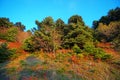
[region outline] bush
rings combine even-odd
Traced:
[[[94,52],[95,50],[95,55],[93,56],[97,59],[101,59],[104,60],[112,58],[111,57],[111,55],[105,53],[102,49],[98,48],[95,48]]]
[[[84,48],[85,51],[89,53],[87,54],[94,56],[95,59],[100,59],[104,60],[112,58],[110,57],[112,56],[107,54],[100,48],[95,48],[95,46],[93,45],[85,45]]]
[[[29,38],[25,40],[23,45],[23,49],[27,51],[34,51],[34,46],[33,45],[32,38]]]
[[[111,58],[112,56],[108,54],[105,54],[102,58],[102,60],[106,60]]]
[[[84,46],[84,50],[89,53],[89,54],[94,55],[95,49],[95,48],[93,44],[87,44],[85,45]]]
[[[18,29],[14,27],[13,27],[9,29],[8,30],[6,34],[5,39],[9,41],[16,41],[16,37],[18,32]]]
[[[79,45],[75,44],[72,49],[74,52],[78,54],[82,52],[82,50],[77,46]]]
[[[84,57],[84,55],[83,54],[79,54],[76,56],[80,59]]]
[[[18,31],[18,28],[14,27],[12,27],[5,30],[7,31],[4,32],[0,32],[0,38],[3,39],[7,40],[8,41],[16,41],[17,37],[16,39]]]
[[[11,54],[10,56],[10,60],[11,59],[19,58],[17,57],[21,54],[18,54],[17,49],[14,48],[9,50]],[[16,54],[16,52],[17,52],[17,53]]]
[[[8,43],[2,43],[0,46],[0,63],[5,61],[11,58],[12,55],[15,54],[16,51],[8,49],[7,44]]]

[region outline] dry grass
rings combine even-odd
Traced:
[[[29,54],[25,54],[23,55],[24,54],[21,55],[17,58],[13,60],[12,60],[6,65],[6,69],[7,68],[17,67],[16,68],[20,67],[20,62],[21,60],[25,60],[28,56],[31,56]]]

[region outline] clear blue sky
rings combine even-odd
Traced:
[[[58,20],[56,19],[61,18],[66,24],[67,22],[69,17],[75,14],[81,15],[83,19],[87,26],[92,26],[92,21],[94,20],[98,20],[101,16],[106,15],[109,10],[112,9],[116,8],[117,6],[120,7],[120,0],[0,0],[0,17],[7,17],[11,20],[10,21],[14,22],[14,23],[19,21],[23,23],[26,27],[26,29],[31,29],[32,27],[36,27],[35,23],[35,19],[36,20],[42,21],[45,17],[49,16],[53,17],[54,20]]]

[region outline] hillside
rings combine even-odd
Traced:
[[[53,79],[60,80],[98,80],[118,80],[120,79],[119,74],[120,76],[120,64],[119,66],[120,60],[120,55],[117,53],[108,47],[112,47],[107,45],[110,43],[104,43],[106,44],[100,43],[99,47],[105,48],[105,47],[109,49],[104,51],[110,51],[113,57],[112,59],[106,62],[107,61],[95,60],[91,57],[93,56],[86,56],[88,57],[81,55],[77,56],[76,54],[71,54],[70,51],[71,53],[70,49],[68,52],[66,51],[68,50],[61,50],[62,53],[53,54],[49,54],[41,52],[37,52],[33,54],[25,53],[23,54],[19,53],[19,55],[17,58],[13,59],[8,62],[0,64],[0,74],[1,80],[19,80],[17,79],[24,80],[55,80]],[[14,48],[17,47],[17,49],[20,45],[20,44],[15,42],[11,42],[8,44],[10,48]],[[67,52],[67,53],[65,53],[63,52]]]
[[[102,16],[98,21],[93,21],[93,28],[88,27],[84,22],[81,16],[78,15],[74,15],[69,18],[67,24],[65,24],[63,20],[59,18],[55,22],[51,16],[45,18],[41,21],[36,20],[35,22],[37,27],[38,28],[32,28],[31,30],[25,31],[25,26],[20,22],[18,22],[14,23],[9,21],[9,18],[0,18],[0,80],[120,80],[120,18],[118,15],[120,12],[120,8],[116,8],[108,13],[106,16]]]

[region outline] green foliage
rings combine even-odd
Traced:
[[[25,26],[20,22],[16,22],[14,25],[17,27],[22,31],[24,31],[25,30]]]
[[[59,18],[60,19],[57,19],[55,23],[58,29],[63,29],[65,24],[64,25],[64,21]]]
[[[42,21],[40,22],[36,20],[36,23],[38,27],[38,29],[34,29],[34,33],[32,37],[30,38],[32,39],[31,42],[27,41],[25,41],[25,46],[27,47],[24,47],[24,49],[29,51],[30,50],[29,47],[31,45],[32,45],[32,49],[33,51],[38,50],[42,50],[46,52],[54,52],[61,47],[61,32],[60,34],[61,30],[57,31],[59,30],[56,28],[60,28],[60,24],[62,23],[62,20],[59,20],[55,23],[52,18],[53,17],[47,17]],[[29,46],[26,46],[28,45],[29,43]],[[59,27],[56,27],[57,26]]]
[[[119,51],[120,49],[120,43],[119,45],[120,41],[120,34],[119,36],[120,32],[120,15],[119,17],[120,13],[120,8],[118,7],[115,9],[110,10],[106,16],[102,16],[100,20],[98,21],[94,21],[93,23],[93,27],[95,30],[95,35],[94,36],[97,40],[107,42],[112,42],[114,45],[115,49]]]
[[[46,33],[46,34],[41,31],[36,31],[34,37],[33,35],[34,39],[34,45],[35,49],[39,50],[43,49],[43,51],[48,52],[49,52],[53,51],[54,45],[52,40],[54,39],[52,39],[53,37],[51,33],[52,33],[50,30],[50,33]]]
[[[3,62],[11,58],[12,55],[16,53],[16,52],[17,51],[8,49],[7,44],[8,43],[2,43],[0,46],[0,62]]]
[[[16,27],[12,27],[7,29],[6,30],[6,31],[2,33],[0,33],[0,38],[3,39],[7,40],[8,41],[16,41],[17,40],[16,36],[17,38],[18,29]]]
[[[16,39],[18,31],[19,30],[15,27],[13,27],[9,29],[8,30],[6,34],[5,39],[9,41],[16,41],[18,39]]]
[[[95,50],[95,46],[93,44],[89,43],[85,45],[84,46],[84,50],[90,54],[95,54],[94,51]]]
[[[78,54],[82,52],[82,50],[77,46],[79,45],[75,44],[72,49],[74,52]]]
[[[120,21],[116,21],[114,22],[110,22],[110,24],[108,26],[103,24],[104,23],[101,23],[99,24],[97,29],[95,31],[95,38],[100,41],[102,41],[113,42],[115,45],[115,49],[118,50],[120,49],[120,43],[119,45],[120,39],[120,34],[119,36],[120,32],[119,30],[120,28]]]
[[[95,29],[98,27],[99,22],[96,20],[94,20],[92,24],[93,25],[92,28]]]
[[[95,36],[100,42],[101,40],[108,41],[113,41],[114,39],[115,38],[119,35],[120,31],[119,32],[120,26],[120,21],[115,21],[117,22],[110,22],[110,24],[108,25],[104,25],[103,23],[99,23],[99,24],[95,31]]]
[[[118,6],[117,8],[109,10],[108,14],[106,16],[102,16],[98,21],[94,21],[93,24],[93,28],[96,29],[97,28],[99,23],[102,23],[108,25],[111,23],[109,22],[119,21],[120,19],[120,8]]]
[[[84,57],[84,54],[79,54],[77,55],[78,59],[80,59]]]
[[[40,22],[36,20],[36,23],[38,27],[38,29],[34,29],[34,34],[33,34],[31,42],[27,41],[25,41],[25,44],[27,43],[27,45],[24,46],[26,46],[24,49],[29,51],[30,50],[29,48],[30,44],[31,45],[33,46],[31,47],[30,48],[34,49],[34,51],[38,50],[42,50],[46,52],[54,52],[58,49],[63,48],[67,48],[71,49],[75,44],[80,48],[76,50],[78,51],[74,51],[77,53],[81,52],[81,49],[83,49],[85,44],[88,42],[93,42],[93,30],[86,26],[85,25],[83,21],[81,16],[75,15],[71,17],[70,17],[68,21],[68,23],[66,26],[64,23],[61,19],[58,19],[55,23],[54,20],[53,21],[52,17],[47,17],[42,21]],[[28,45],[29,42],[29,46],[28,46],[27,46]]]
[[[73,23],[78,24],[82,26],[84,26],[84,23],[81,16],[77,15],[75,15],[71,16],[68,20],[68,24]]]
[[[9,21],[9,18],[0,18],[0,38],[3,39],[10,41],[16,41],[16,36],[18,31],[17,28],[13,27],[13,23]]]
[[[13,23],[9,21],[9,18],[0,18],[0,28],[8,28],[14,25],[13,24]]]
[[[75,45],[73,44],[77,44],[82,50],[83,48],[83,46],[88,42],[93,42],[93,38],[92,31],[90,30],[91,29],[85,26],[75,25],[71,25],[69,26],[68,27],[68,31],[64,37],[63,46],[63,47],[67,48],[71,48]]]
[[[59,19],[57,19],[55,23],[56,29],[59,34],[63,37],[64,36],[64,32],[65,24],[63,20]]]
[[[65,54],[61,53],[57,53],[56,56],[55,62],[63,62],[69,60],[67,59],[71,57],[71,54],[69,53]]]
[[[37,19],[35,22],[38,27],[38,29],[42,28],[43,27],[53,27],[54,26],[54,22],[52,17],[48,16],[50,17],[45,17],[47,18],[43,19],[43,21],[39,22]]]
[[[20,54],[16,51],[19,49],[14,48],[12,49],[10,49],[10,50],[12,54],[10,56],[11,61],[12,60],[18,58]]]
[[[29,38],[25,40],[23,45],[23,49],[27,51],[34,51],[34,46],[33,45],[32,38]]]
[[[84,50],[87,52],[89,53],[87,54],[94,56],[95,59],[100,59],[104,60],[112,58],[110,57],[112,56],[107,54],[100,48],[95,48],[95,46],[91,44],[88,44],[84,46]]]

